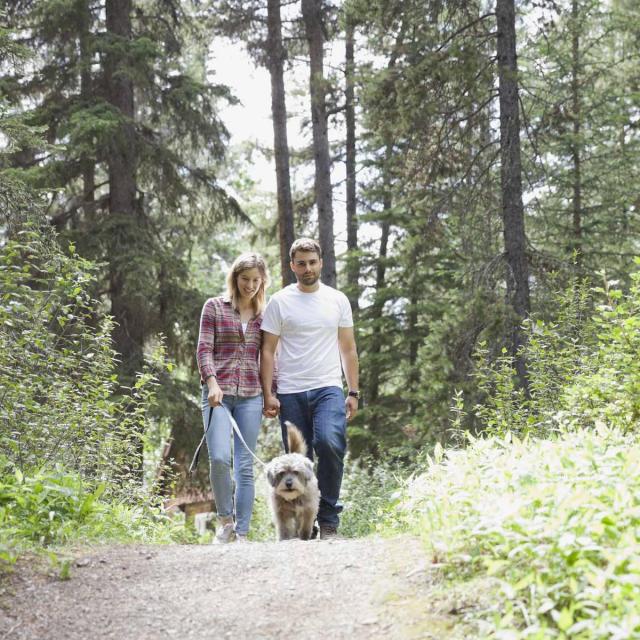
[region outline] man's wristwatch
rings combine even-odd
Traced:
[[[348,395],[349,396],[358,399],[360,398],[360,392],[356,390],[349,390]]]

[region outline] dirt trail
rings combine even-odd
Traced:
[[[0,610],[0,640],[6,640],[199,639],[299,639],[440,638],[443,620],[438,620],[424,608],[431,578],[429,564],[418,540],[408,537],[390,539],[372,538],[352,540],[188,546],[137,546],[101,547],[77,558],[69,581],[18,574],[13,577],[9,595],[5,592]]]

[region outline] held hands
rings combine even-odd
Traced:
[[[210,407],[220,406],[224,395],[215,378],[210,378],[207,380],[208,390],[208,403]]]
[[[265,417],[272,418],[276,417],[278,415],[280,408],[280,403],[278,399],[273,395],[269,395],[264,398],[263,414]]]
[[[347,396],[345,400],[346,412],[347,420],[349,421],[354,418],[358,410],[358,399],[351,396]]]

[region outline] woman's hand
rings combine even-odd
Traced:
[[[273,418],[277,416],[279,412],[280,407],[280,403],[278,399],[273,395],[269,394],[264,397],[263,415],[266,417]]]
[[[220,406],[224,395],[215,378],[211,377],[207,379],[208,393],[208,403],[210,407]]]

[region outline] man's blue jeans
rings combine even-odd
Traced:
[[[283,440],[287,449],[286,427],[283,423],[287,420],[295,424],[301,431],[309,448],[308,456],[313,460],[314,451],[318,459],[317,475],[321,498],[318,516],[318,524],[338,527],[342,506],[338,502],[342,479],[346,449],[346,413],[344,393],[340,387],[329,386],[298,393],[278,394],[280,405],[280,417]]]
[[[210,478],[218,516],[224,517],[233,515],[233,485],[230,472],[232,453],[231,442],[233,429],[227,414],[223,408],[219,406],[214,408],[213,415],[206,437],[210,463]],[[255,496],[253,468],[253,458],[233,431],[233,471],[235,482],[236,533],[247,535],[249,528]],[[255,451],[262,418],[263,399],[261,394],[253,397],[240,397],[224,395],[222,403],[229,411],[236,421],[244,439],[253,452]],[[202,411],[205,430],[209,419],[208,390],[204,384],[202,390]]]

